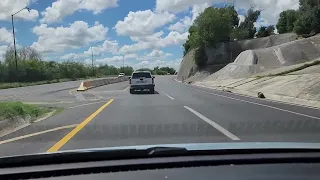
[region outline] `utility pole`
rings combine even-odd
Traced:
[[[95,74],[94,71],[94,66],[93,53],[93,46],[94,46],[100,43],[101,42],[98,42],[90,46],[91,50],[91,54],[92,68],[92,76],[93,78]]]
[[[92,77],[94,77],[94,69],[93,56],[93,52],[92,47],[91,45],[91,50],[92,56],[91,54],[92,66]]]
[[[18,14],[20,12],[25,9],[27,9],[30,13],[30,9],[29,7],[25,7],[21,9],[15,13],[11,15],[12,19],[11,17],[12,23],[12,30],[13,34],[14,48],[15,64],[16,71],[18,68],[17,58],[16,43],[15,37],[14,24],[14,15]]]

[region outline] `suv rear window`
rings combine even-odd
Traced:
[[[147,78],[151,78],[151,74],[146,72],[141,72],[137,73],[133,73],[132,78],[133,79],[138,79],[142,77]]]

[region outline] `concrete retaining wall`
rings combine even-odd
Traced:
[[[203,80],[208,80],[212,81],[221,79],[238,78],[242,78],[249,77],[253,75],[258,73],[283,67],[297,64],[309,61],[314,60],[320,57],[320,35],[287,43],[280,45],[262,49],[250,50],[245,51],[240,54],[233,63],[228,64],[227,66],[215,73],[209,76]]]
[[[289,34],[273,35],[268,37],[246,40],[231,42],[218,44],[216,48],[206,48],[206,54],[208,58],[207,67],[220,64],[226,65],[235,61],[235,60],[241,52],[248,50],[267,48],[289,42],[297,40],[297,35],[293,33],[287,33]],[[177,79],[181,81],[186,79],[196,74],[197,70],[196,66],[194,62],[194,50],[192,50],[184,57],[181,63]],[[220,69],[213,68],[208,70],[211,70],[207,72],[212,74],[224,67],[222,65]]]
[[[81,82],[81,83],[78,89],[76,90],[79,91],[85,91],[89,89],[105,85],[121,82],[126,81],[130,78],[127,77],[119,77],[115,78],[108,78],[93,80],[85,81]]]

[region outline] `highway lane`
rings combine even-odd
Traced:
[[[275,141],[320,142],[320,109],[313,109],[273,102],[202,88],[195,87],[173,81],[171,76],[157,76],[156,81],[156,94],[128,94],[128,83],[118,83],[89,90],[80,95],[98,98],[93,101],[82,102],[56,116],[9,135],[1,138],[2,141],[16,137],[68,125],[77,125],[82,123],[93,113],[111,99],[115,99],[97,114],[84,126],[66,141],[61,141],[73,131],[74,127],[59,130],[34,136],[0,145],[0,155],[5,155],[44,152],[60,142],[60,146],[57,150],[64,150],[84,148],[92,148],[110,146],[116,146],[150,144],[177,143],[256,141]]]

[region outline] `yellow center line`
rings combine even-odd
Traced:
[[[74,136],[83,128],[95,117],[104,109],[111,104],[114,100],[115,99],[110,99],[107,103],[102,106],[96,111],[88,117],[76,127],[59,141],[49,149],[48,148],[47,152],[55,152],[57,151],[64,145]]]
[[[3,144],[16,141],[19,140],[24,139],[26,138],[35,136],[47,133],[60,130],[65,129],[76,127],[79,124],[75,124],[71,125],[63,126],[47,130],[34,133],[21,136],[20,136],[13,138],[1,141],[0,140],[0,144]]]

